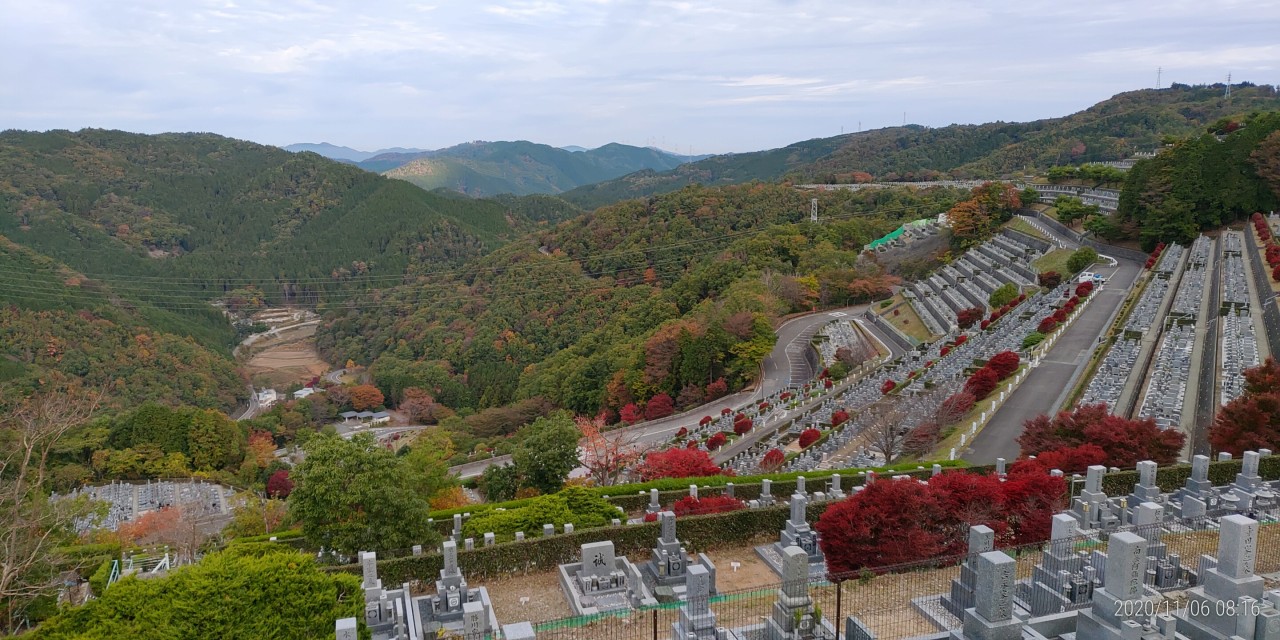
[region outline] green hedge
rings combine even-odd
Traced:
[[[1138,474],[1136,470],[1110,472],[1104,475],[1102,486],[1104,492],[1113,497],[1130,494],[1138,481]],[[1157,483],[1162,491],[1170,492],[1184,487],[1186,480],[1190,478],[1191,468],[1189,464],[1161,466],[1157,471]],[[1242,459],[1236,458],[1228,461],[1215,461],[1210,463],[1208,477],[1209,481],[1216,486],[1231,484],[1242,468]],[[1259,477],[1268,481],[1280,479],[1280,456],[1274,455],[1261,458],[1259,462]],[[1083,482],[1073,489],[1073,494],[1083,487]]]
[[[111,568],[114,558],[106,558],[98,567],[89,578],[89,584],[91,592],[97,597],[101,597],[105,590],[108,580],[110,576]]]
[[[284,542],[303,539],[303,531],[299,528],[252,536],[248,536],[231,539],[227,545],[232,545],[263,542],[272,542],[271,538],[275,537],[277,542]]]

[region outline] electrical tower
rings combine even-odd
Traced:
[[[818,198],[812,198],[810,205],[810,221],[816,223],[818,222]]]
[[[1224,94],[1224,99],[1229,99],[1231,95],[1231,85],[1232,77],[1229,72],[1227,79],[1226,87]]]
[[[1156,89],[1162,89],[1162,67],[1158,67],[1157,76],[1157,82]]]

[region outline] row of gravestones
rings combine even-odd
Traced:
[[[943,634],[921,637],[933,640],[1048,640],[1054,638],[1077,640],[1280,640],[1280,591],[1264,592],[1264,579],[1255,575],[1258,521],[1236,514],[1221,518],[1217,556],[1200,556],[1195,586],[1185,590],[1185,604],[1178,609],[1152,592],[1148,581],[1152,542],[1136,532],[1123,531],[1110,534],[1091,598],[1084,609],[1047,615],[1019,611],[1017,595],[1022,584],[1016,577],[1017,561],[999,550],[972,553],[963,572],[972,582],[970,598],[961,612],[958,628]],[[874,631],[856,618],[847,619],[845,640],[875,640]],[[980,540],[986,532],[974,532]]]

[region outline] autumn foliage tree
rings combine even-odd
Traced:
[[[1170,464],[1177,461],[1185,440],[1185,434],[1176,429],[1160,429],[1152,419],[1129,419],[1112,415],[1105,404],[1082,405],[1070,411],[1063,411],[1053,416],[1041,415],[1028,421],[1018,442],[1024,455],[1038,455],[1042,452],[1075,448],[1088,443],[1096,445],[1108,454],[1104,465],[1124,468],[1131,467],[1141,460],[1153,460],[1160,464]]]
[[[995,390],[998,385],[999,380],[999,376],[995,370],[988,367],[983,367],[971,375],[966,382],[964,388],[965,393],[972,395],[977,400],[982,400]]]
[[[629,425],[638,422],[642,419],[642,413],[637,405],[633,403],[628,403],[622,407],[619,413],[619,417],[622,422]]]
[[[727,436],[723,433],[718,432],[709,437],[706,442],[707,449],[713,451],[718,449],[725,444],[727,440]]]
[[[1020,473],[1033,471],[1047,473],[1053,469],[1057,469],[1066,473],[1084,473],[1090,465],[1105,465],[1108,457],[1106,452],[1096,444],[1086,443],[1078,446],[1040,452],[1035,458],[1024,458],[1017,461],[1010,467],[1010,474],[1015,475]]]
[[[779,449],[775,448],[768,451],[762,458],[759,464],[759,469],[764,473],[772,473],[781,468],[785,461],[785,454]]]
[[[984,313],[983,309],[976,307],[961,309],[956,315],[958,326],[962,329],[967,329],[983,318]]]
[[[581,448],[581,462],[597,485],[606,486],[615,484],[626,470],[639,458],[638,433],[625,430],[605,431],[603,419],[579,416],[574,419],[575,423],[582,435]]]
[[[668,394],[660,393],[651,398],[645,405],[644,416],[646,420],[654,420],[666,417],[671,415],[675,412],[674,401]]]
[[[289,471],[285,469],[280,469],[271,475],[266,484],[266,492],[269,497],[278,498],[287,498],[293,489],[294,485],[289,476]]]
[[[990,367],[997,375],[1000,380],[1007,378],[1017,370],[1020,364],[1020,358],[1017,353],[1010,351],[1003,351],[994,355],[988,360],[987,367]]]
[[[1264,448],[1275,449],[1280,442],[1280,366],[1274,358],[1268,357],[1265,362],[1244,372],[1244,393],[1221,407],[1209,434],[1209,442],[1213,449],[1240,455],[1243,451]]]
[[[383,405],[385,399],[383,393],[374,385],[365,384],[355,386],[350,389],[350,401],[353,408],[358,411],[363,411],[372,409]]]
[[[837,574],[965,554],[967,547],[967,533],[970,526],[983,524],[995,530],[997,546],[1024,544],[1047,539],[1053,514],[1063,503],[1066,492],[1065,479],[1040,472],[1028,472],[1002,481],[994,476],[952,471],[933,477],[926,483],[914,480],[882,481],[867,484],[863,490],[829,507],[815,525],[830,573]]]
[[[707,452],[699,449],[674,447],[666,450],[648,453],[634,471],[635,475],[642,481],[667,478],[703,477],[721,475],[733,475],[730,471],[721,470],[711,459]]]
[[[1037,279],[1040,286],[1048,289],[1052,289],[1060,285],[1062,281],[1062,275],[1056,271],[1046,271],[1038,274]]]

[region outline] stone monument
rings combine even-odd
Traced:
[[[688,570],[694,566],[700,566],[706,571],[710,585],[710,593],[715,595],[715,566],[705,554],[699,554],[697,561],[692,563],[688,554],[676,536],[676,517],[673,512],[664,511],[657,514],[660,525],[660,535],[656,546],[651,549],[651,558],[639,566],[646,582],[652,589],[655,596],[661,601],[667,598],[685,599],[686,575]]]

